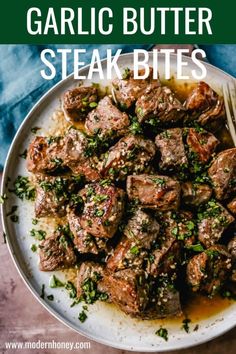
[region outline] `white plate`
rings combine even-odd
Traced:
[[[66,291],[61,289],[49,289],[48,282],[52,272],[39,272],[38,267],[38,255],[29,250],[33,240],[28,231],[33,228],[31,221],[34,216],[32,202],[22,202],[11,193],[8,199],[2,207],[2,214],[4,229],[7,235],[8,245],[14,261],[17,268],[31,291],[44,307],[65,324],[82,334],[101,343],[122,349],[149,352],[164,351],[192,346],[209,340],[231,329],[236,323],[236,303],[210,318],[199,321],[199,331],[192,331],[188,334],[181,330],[179,323],[168,323],[169,340],[166,342],[154,333],[163,321],[139,321],[128,317],[111,305],[102,303],[98,303],[90,307],[87,320],[83,324],[77,319],[81,308],[80,304],[70,309],[71,302]],[[2,190],[3,195],[6,190],[5,185],[9,175],[12,181],[19,175],[28,175],[25,165],[25,160],[19,157],[19,153],[25,150],[33,138],[31,128],[37,126],[46,128],[51,125],[49,118],[60,105],[59,99],[64,91],[79,83],[74,81],[73,77],[69,76],[68,78],[60,82],[47,92],[36,104],[22,123],[14,139],[9,152],[4,172]],[[222,71],[206,63],[208,74],[205,81],[218,91],[224,82],[230,82],[233,78]],[[6,213],[10,210],[12,205],[18,205],[20,223],[12,223]],[[120,68],[132,67],[132,53],[120,56],[119,62]],[[46,285],[46,295],[54,293],[54,301],[42,300],[40,296],[42,283]],[[190,70],[194,68],[190,58],[185,58],[189,65],[183,70],[191,77]],[[161,78],[164,71],[164,59],[162,55],[159,59],[159,69]],[[171,59],[172,72],[175,77],[176,61],[176,56],[172,54]],[[88,73],[88,66],[81,70],[82,75]],[[63,273],[57,272],[59,279],[63,278]],[[99,78],[94,77],[92,82],[100,82]],[[106,59],[102,64],[106,72]],[[152,55],[150,54],[150,65],[152,65]],[[104,80],[101,85],[107,85]]]

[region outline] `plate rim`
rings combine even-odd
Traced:
[[[214,334],[210,335],[206,338],[200,338],[197,342],[193,342],[182,345],[180,340],[179,345],[175,345],[162,348],[161,346],[157,348],[155,346],[147,348],[131,346],[123,343],[122,342],[113,344],[111,340],[106,339],[88,334],[84,329],[75,326],[55,310],[42,299],[27,277],[16,256],[8,235],[9,231],[7,227],[6,217],[3,203],[0,207],[3,230],[6,236],[6,241],[8,249],[14,264],[17,270],[27,287],[41,305],[54,317],[69,328],[86,338],[90,339],[98,343],[118,349],[143,352],[165,352],[173,350],[187,349],[210,341],[222,335],[231,330],[236,326],[236,322],[231,324],[222,330],[218,329]],[[1,196],[5,193],[7,177],[7,172],[8,172],[11,159],[11,155],[16,143],[17,142],[26,123],[31,115],[38,109],[45,98],[55,90],[68,81],[70,81],[73,76],[73,72],[64,79],[62,79],[45,92],[37,101],[30,110],[21,123],[12,141],[6,157],[2,176],[1,189]],[[207,62],[204,62],[205,65],[227,76],[229,80],[236,80],[233,76],[227,73],[221,69]],[[133,52],[120,54],[120,57],[128,57],[133,55]],[[88,69],[90,65],[89,63],[78,70],[81,71]],[[177,58],[177,53],[171,53],[170,57]],[[188,62],[191,62],[191,57],[185,56]],[[147,51],[149,55],[153,55],[153,51]],[[107,58],[101,60],[102,64],[106,62]],[[164,53],[159,55],[164,56]]]

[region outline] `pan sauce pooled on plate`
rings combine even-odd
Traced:
[[[40,217],[62,218],[62,225],[39,244],[40,270],[51,271],[79,266],[77,278],[77,297],[90,304],[97,300],[112,302],[127,314],[144,319],[162,318],[181,314],[183,305],[192,294],[199,293],[210,297],[235,288],[235,227],[234,223],[236,188],[236,148],[225,149],[217,131],[224,126],[225,112],[223,99],[204,82],[198,82],[183,103],[179,100],[174,91],[149,77],[144,80],[134,80],[132,70],[126,69],[122,79],[114,79],[112,83],[112,98],[108,95],[102,97],[96,86],[72,88],[64,94],[63,111],[70,122],[83,122],[84,128],[80,130],[73,126],[62,136],[36,137],[29,146],[27,157],[27,169],[35,175],[36,186],[35,216]]]

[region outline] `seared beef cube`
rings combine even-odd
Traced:
[[[135,240],[134,239],[130,239],[124,236],[123,236],[120,241],[111,255],[108,259],[107,264],[107,268],[112,272],[113,272],[124,269],[130,268],[137,269],[142,268],[144,260],[147,256],[147,252],[145,249],[139,248]]]
[[[102,251],[107,250],[106,241],[101,238],[96,238],[94,237],[86,231],[82,229],[80,222],[80,216],[78,215],[77,214],[75,210],[70,210],[67,216],[70,228],[71,231],[74,237],[73,242],[75,246],[80,253],[88,253],[97,254]]]
[[[147,255],[146,250],[151,248],[155,241],[159,232],[159,225],[155,219],[146,213],[139,209],[134,216],[129,220],[124,230],[124,235],[112,254],[109,258],[107,264],[108,269],[114,272],[115,271],[131,267],[134,268],[140,268],[143,264],[144,259]]]
[[[182,129],[178,128],[174,128],[172,129],[168,129],[161,133],[156,136],[155,142],[161,154],[160,168],[164,170],[170,170],[177,171],[187,166],[188,162],[186,155],[183,141],[182,136]]]
[[[81,87],[76,87],[72,89],[65,92],[63,100],[63,109],[65,114],[68,119],[72,121],[76,121],[83,120],[86,116],[93,108],[97,106],[98,95],[97,94],[97,88],[89,86],[91,87],[79,86]]]
[[[201,204],[206,203],[210,199],[212,194],[212,190],[210,186],[206,184],[194,183],[189,181],[189,182],[182,183],[181,187],[182,191],[182,200],[185,205],[194,206],[198,206]]]
[[[189,149],[189,151],[194,154],[201,163],[207,163],[210,159],[219,143],[218,139],[212,134],[202,129],[199,131],[193,128],[188,129],[187,142]]]
[[[123,190],[118,188],[113,185],[106,183],[101,182],[99,183],[87,185],[84,189],[80,191],[80,195],[84,201],[84,207],[83,212],[80,218],[81,227],[89,233],[96,237],[111,238],[115,233],[121,220],[124,209],[124,198],[125,194]]]
[[[76,264],[76,256],[74,252],[73,247],[70,242],[65,236],[64,234],[57,230],[52,236],[42,241],[39,246],[39,254],[40,260],[39,267],[41,271],[50,271],[62,269],[66,268],[70,268]]]
[[[37,179],[36,195],[35,206],[35,215],[37,218],[44,217],[52,216],[59,217],[65,216],[66,212],[66,207],[69,201],[69,196],[76,188],[72,178],[57,176],[59,177],[47,176],[38,176]]]
[[[148,77],[145,79],[134,79],[134,73],[132,70],[126,69],[122,79],[114,79],[112,83],[113,87],[115,90],[115,97],[119,104],[122,109],[129,109],[142,94],[150,83],[156,86],[160,86],[160,82],[158,78],[157,80],[152,79],[153,75],[153,68],[148,68],[150,69]],[[144,69],[139,70],[139,75],[143,75],[145,71]]]
[[[31,143],[29,146],[27,156],[27,167],[28,171],[35,173],[49,173],[55,171],[58,167],[62,167],[64,164],[62,158],[61,153],[63,146],[63,140],[59,137],[49,137],[49,138],[37,136]]]
[[[86,262],[82,263],[77,274],[77,298],[82,299],[89,303],[92,303],[98,300],[99,295],[104,294],[108,291],[107,290],[102,283],[103,283],[104,270],[104,266],[94,262]]]
[[[124,235],[131,240],[135,241],[138,246],[142,248],[149,249],[150,249],[152,245],[155,241],[159,232],[160,227],[158,223],[155,219],[145,212],[141,210],[138,210],[135,214],[128,222],[124,230]]]
[[[145,312],[143,317],[146,319],[153,319],[166,318],[172,316],[180,316],[182,313],[181,305],[180,300],[180,296],[179,292],[175,289],[173,285],[164,282],[163,284],[159,284],[157,285],[156,294],[155,293],[151,300],[152,305],[150,309]]]
[[[182,120],[185,114],[185,109],[177,98],[175,97],[173,92],[167,87],[153,87],[153,85],[149,85],[145,91],[138,99],[136,103],[135,110],[136,114],[140,123],[152,118],[161,124],[159,125],[164,125],[175,124]]]
[[[109,273],[104,277],[103,282],[104,286],[108,289],[112,302],[119,306],[120,309],[131,316],[135,317],[141,314],[145,309],[148,303],[148,296],[149,288],[145,278],[145,272],[140,270],[141,271],[135,271],[131,269],[126,269],[113,273]]]
[[[167,212],[160,215],[160,219],[161,229],[156,242],[156,246],[150,255],[150,261],[147,267],[147,272],[153,276],[156,277],[161,274],[166,274],[175,272],[179,256],[179,244],[177,240],[177,235],[178,227],[177,223],[173,218],[171,212]]]
[[[133,200],[137,200],[143,207],[147,208],[156,209],[162,211],[173,210],[177,210],[179,206],[180,200],[180,185],[178,181],[166,176],[154,175],[138,175],[136,176],[128,176],[127,181],[127,191],[129,199]]]
[[[124,180],[128,174],[136,174],[142,172],[147,168],[149,163],[153,158],[155,154],[156,150],[155,145],[151,140],[146,140],[139,136],[128,135],[120,140],[106,153],[103,165],[101,171],[102,176],[107,177],[118,180]]]
[[[217,93],[207,84],[204,82],[200,82],[194,90],[190,94],[185,102],[185,106],[189,113],[190,113],[190,117],[198,118],[198,122],[203,126],[209,126],[216,122],[219,126],[219,121],[225,117],[225,109],[223,99],[219,97]]]
[[[232,148],[221,152],[218,154],[208,170],[208,173],[212,181],[215,194],[217,199],[222,200],[229,198],[232,194],[232,193],[236,192],[236,148]]]
[[[128,131],[128,127],[130,124],[129,118],[127,114],[123,112],[123,113],[113,104],[111,99],[107,96],[100,100],[97,107],[91,112],[88,115],[85,122],[85,128],[88,135],[92,135],[99,134],[100,137],[116,137],[124,135]]]
[[[227,278],[229,272],[231,268],[231,259],[230,255],[223,246],[216,245],[211,247],[207,250],[193,257],[189,262],[187,266],[187,280],[191,287],[193,291],[200,291],[212,296],[216,294],[220,289],[224,283]]]
[[[234,217],[220,204],[214,201],[209,201],[204,208],[203,212],[198,213],[199,218],[198,229],[198,237],[201,243],[203,243],[207,248],[217,243],[220,239],[224,231],[234,220]]]
[[[236,216],[236,197],[234,198],[232,198],[234,199],[230,201],[227,205],[227,207],[231,213],[235,216]]]
[[[228,244],[228,246],[227,247],[229,252],[234,260],[235,262],[236,260],[236,236],[234,236]]]
[[[101,178],[100,177],[97,167],[97,163],[96,158],[90,155],[88,148],[88,141],[86,137],[83,132],[75,129],[71,128],[66,135],[64,139],[63,158],[65,164],[72,170],[74,174],[83,174],[88,181],[95,181]]]

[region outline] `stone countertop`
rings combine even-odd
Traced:
[[[89,341],[91,346],[89,350],[72,350],[72,351],[48,349],[34,350],[29,350],[25,349],[21,350],[6,349],[5,342],[26,342],[30,341],[35,342],[39,340],[46,342],[54,340],[56,342],[89,342],[86,338],[78,334],[61,323],[45,310],[32,295],[24,283],[14,265],[7,246],[4,242],[2,235],[2,229],[0,224],[1,239],[0,237],[0,336],[0,353],[8,354],[19,353],[49,354],[86,352],[92,354],[107,354],[130,353],[125,351],[111,348],[97,343],[93,341]],[[214,340],[196,347],[183,350],[178,350],[172,353],[179,354],[235,354],[236,350],[236,327],[234,329],[222,336]]]

